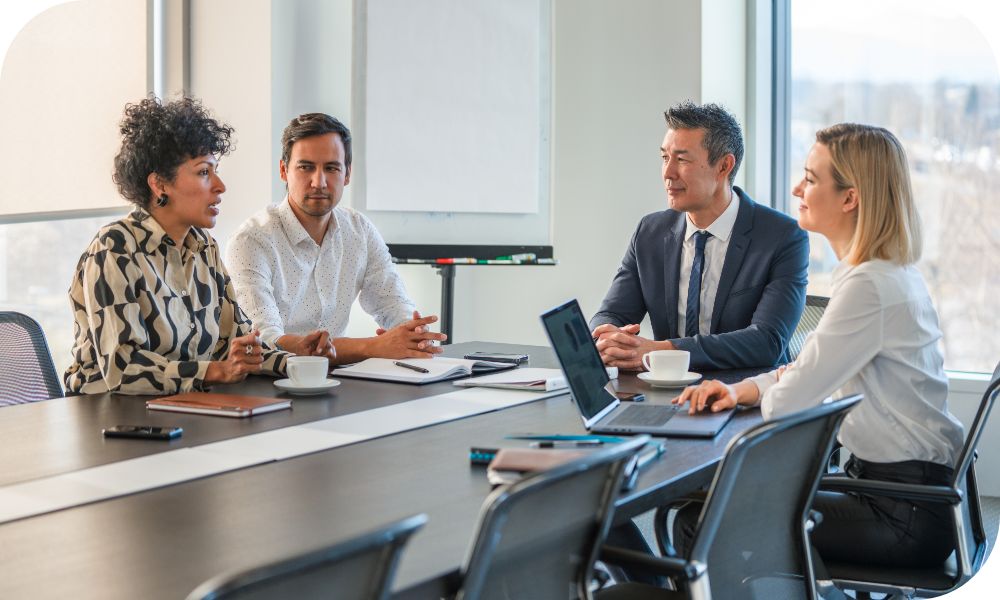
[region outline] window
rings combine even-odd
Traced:
[[[78,259],[100,227],[129,210],[111,181],[112,161],[119,142],[117,127],[125,103],[142,98],[147,92],[147,3],[133,0],[38,0],[0,3],[0,175],[0,309],[25,313],[41,323],[60,374],[71,362],[73,318],[67,293]]]
[[[27,314],[40,323],[45,333],[57,371],[61,375],[72,362],[70,351],[74,342],[73,321],[68,292],[79,258],[102,226],[119,218],[117,215],[0,225],[0,310],[11,310]]]
[[[919,267],[928,284],[940,318],[946,367],[953,370],[991,372],[1000,354],[995,303],[1000,294],[1000,203],[995,196],[1000,188],[1000,82],[996,54],[983,28],[999,22],[1000,13],[991,2],[941,2],[933,0],[842,0],[836,3],[790,0],[790,143],[787,162],[789,185],[797,184],[816,130],[838,122],[850,121],[885,126],[900,139],[907,151],[914,192],[923,225],[924,251]],[[828,295],[830,273],[838,262],[823,237],[811,234],[810,293]],[[798,206],[792,201],[788,210],[795,216]]]

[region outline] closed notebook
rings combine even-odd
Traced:
[[[504,448],[499,450],[487,468],[487,480],[493,485],[500,485],[513,483],[521,479],[524,474],[545,471],[586,455],[584,451],[574,450],[517,448]]]
[[[483,387],[545,392],[566,388],[567,384],[564,374],[560,369],[542,368],[531,368],[523,367],[518,369],[476,377],[455,382],[454,385],[464,387]]]
[[[239,418],[291,408],[291,400],[276,398],[265,398],[225,394],[201,392],[190,392],[146,401],[147,409],[200,414],[204,414]]]
[[[586,455],[587,451],[577,450],[543,449],[528,448],[501,448],[489,464],[489,469],[501,471],[533,472],[544,471]]]
[[[334,374],[338,377],[348,377],[417,384],[431,383],[470,375],[474,373],[516,368],[515,364],[441,357],[425,359],[392,359],[370,358],[344,368],[335,369]],[[426,373],[394,364],[398,362],[426,370]]]

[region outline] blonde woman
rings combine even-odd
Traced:
[[[759,405],[766,420],[814,406],[829,396],[864,393],[864,400],[844,419],[838,438],[853,455],[845,470],[850,477],[927,484],[947,484],[963,441],[963,428],[947,409],[947,382],[938,343],[941,337],[937,315],[920,272],[914,266],[921,253],[921,231],[912,196],[906,156],[898,139],[884,128],[844,123],[821,130],[807,158],[804,176],[792,193],[800,200],[799,226],[826,237],[841,263],[835,268],[830,302],[815,332],[810,336],[793,365],[731,385],[711,380],[685,390],[674,403],[689,403],[691,412]],[[814,532],[811,539],[822,558],[880,565],[939,565],[954,548],[944,505],[820,491],[813,507],[825,515],[822,523]],[[696,506],[683,509],[674,526],[675,544],[685,544],[697,519]]]

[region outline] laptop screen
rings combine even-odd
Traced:
[[[605,388],[610,381],[577,301],[572,300],[545,313],[541,317],[543,324],[565,374],[573,396],[586,421],[589,421],[618,399]]]

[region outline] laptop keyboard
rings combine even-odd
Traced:
[[[604,425],[610,427],[649,426],[659,426],[665,424],[676,412],[675,408],[659,405],[640,406],[630,405]]]

